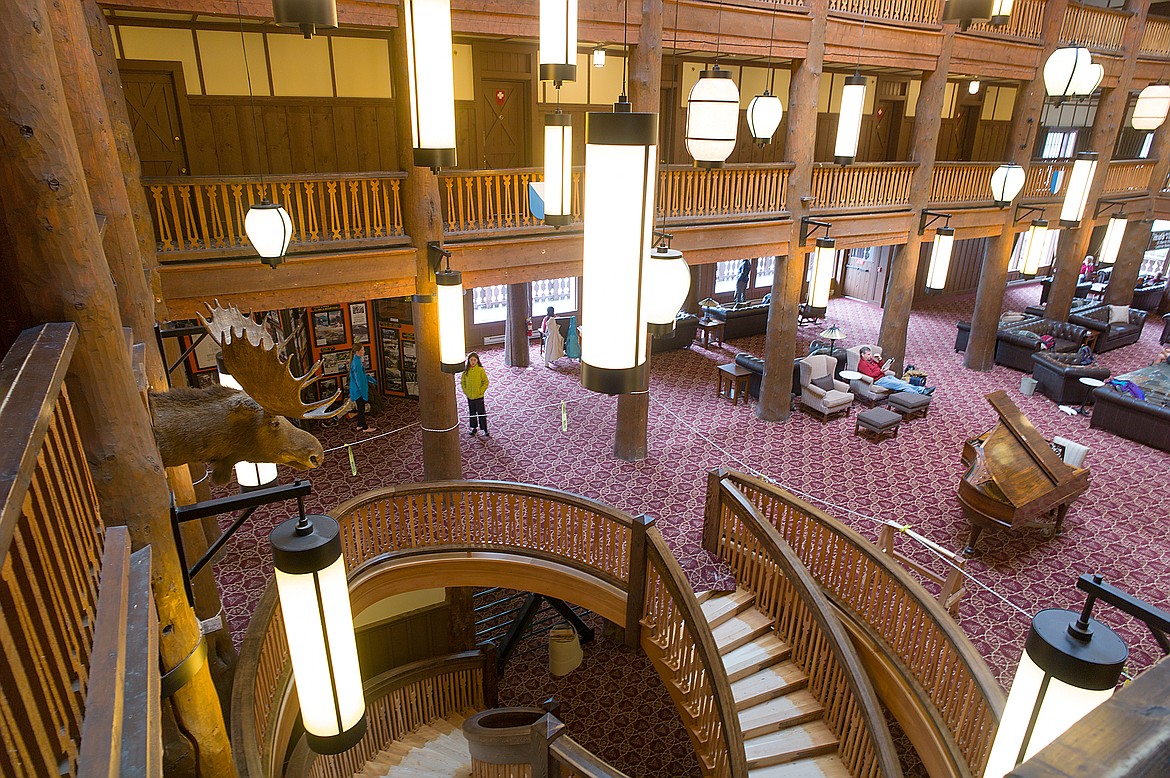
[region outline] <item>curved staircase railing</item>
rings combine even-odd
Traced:
[[[877,649],[890,663],[882,676],[890,683],[875,682],[881,697],[901,723],[933,775],[981,775],[1003,710],[1004,694],[976,649],[949,615],[921,585],[857,533],[806,502],[762,480],[734,471],[716,470],[709,473],[703,546],[713,552],[718,548],[720,517],[726,504],[739,505],[734,493],[739,492],[755,507],[765,523],[778,531],[839,610],[856,643],[859,637]],[[922,712],[908,727],[903,704],[912,699]]]

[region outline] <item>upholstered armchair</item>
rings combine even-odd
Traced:
[[[810,413],[821,417],[822,421],[836,415],[848,412],[854,399],[847,384],[833,377],[837,364],[836,359],[827,355],[820,354],[806,357],[800,360],[801,407]]]
[[[857,398],[871,407],[886,400],[890,393],[889,389],[874,384],[875,379],[863,374],[860,379],[852,379],[849,383],[849,391]],[[877,359],[881,359],[881,347],[876,345],[860,344],[846,350],[846,370],[858,372],[861,348],[869,348]]]

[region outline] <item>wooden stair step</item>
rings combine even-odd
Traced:
[[[800,689],[784,696],[771,699],[740,711],[738,714],[744,738],[754,737],[818,719],[823,716],[823,707],[806,689]]]
[[[751,606],[755,599],[753,593],[740,589],[732,593],[716,596],[701,603],[701,608],[711,628],[713,629],[737,614]]]
[[[788,659],[791,653],[790,647],[773,634],[769,632],[729,652],[722,652],[722,657],[729,680],[733,683],[749,676],[763,668]]]
[[[738,710],[743,710],[765,701],[805,687],[809,677],[790,659],[766,667],[732,683],[732,693]]]
[[[753,608],[748,609],[735,615],[712,630],[720,654],[724,655],[762,635],[770,630],[772,625],[771,619],[761,612]]]
[[[808,759],[801,759],[791,762],[754,769],[749,771],[749,778],[851,778],[849,771],[836,755],[827,755]]]
[[[834,753],[839,745],[835,735],[823,721],[813,721],[755,737],[748,738],[744,741],[749,770],[786,763],[818,756]]]

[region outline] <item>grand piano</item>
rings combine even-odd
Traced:
[[[1089,469],[1067,465],[1003,391],[997,391],[985,396],[1001,419],[997,425],[976,438],[966,441],[961,460],[969,467],[958,486],[958,497],[971,529],[964,555],[974,555],[976,541],[983,530],[992,527],[1018,528],[1043,526],[1050,535],[1058,534],[1070,504],[1089,487]]]

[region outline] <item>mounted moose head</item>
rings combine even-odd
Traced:
[[[211,463],[214,483],[225,483],[238,461],[273,462],[304,470],[322,465],[324,450],[315,436],[292,425],[287,419],[329,419],[349,410],[347,404],[331,411],[326,409],[340,397],[340,391],[326,399],[307,405],[301,401],[301,390],[314,381],[320,362],[300,378],[293,375],[275,340],[262,325],[232,306],[221,308],[217,301],[215,307],[209,306],[211,321],[199,316],[211,337],[220,347],[224,366],[244,391],[216,385],[202,389],[180,388],[150,395],[155,425],[155,433],[165,467]]]

